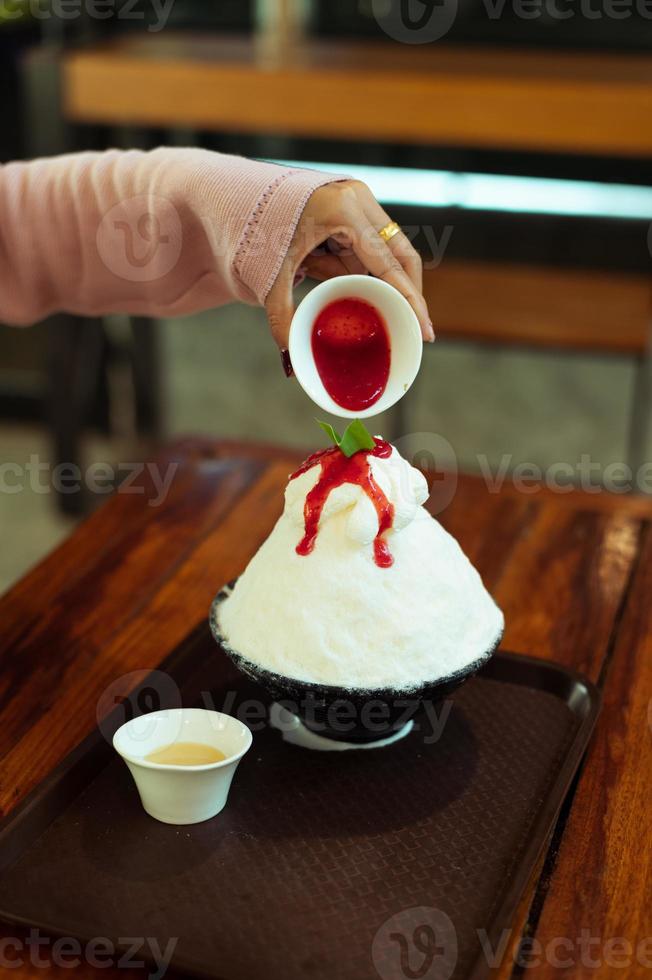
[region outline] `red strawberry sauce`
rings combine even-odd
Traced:
[[[312,352],[319,376],[330,397],[340,406],[351,411],[360,411],[373,405],[383,395],[389,375],[391,355],[389,335],[383,318],[376,308],[363,300],[355,298],[342,298],[329,303],[319,314],[314,324],[312,334]]]
[[[360,450],[349,457],[345,456],[337,446],[312,454],[289,479],[294,479],[318,464],[321,468],[320,478],[307,495],[304,507],[304,535],[296,548],[297,554],[305,556],[312,552],[317,536],[320,517],[330,492],[339,486],[348,483],[360,486],[374,505],[378,518],[378,529],[374,542],[374,559],[379,568],[392,566],[393,559],[383,535],[393,526],[394,507],[373,478],[368,456],[387,458],[393,449],[389,443],[376,438],[374,450]]]

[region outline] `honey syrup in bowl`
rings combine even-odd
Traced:
[[[225,753],[211,745],[203,743],[186,741],[173,743],[151,752],[144,757],[146,761],[161,765],[178,765],[187,766],[208,765],[223,761],[227,758]]]
[[[148,814],[161,822],[178,825],[198,823],[216,816],[226,805],[231,783],[239,763],[252,744],[251,730],[238,719],[225,713],[207,709],[186,707],[157,710],[131,719],[117,729],[113,739],[114,748],[123,759],[132,776],[143,807]]]

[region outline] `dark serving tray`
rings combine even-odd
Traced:
[[[237,773],[225,811],[206,823],[183,827],[166,826],[145,815],[128,771],[106,740],[131,709],[120,704],[106,724],[81,744],[0,827],[0,917],[12,923],[86,941],[101,935],[124,947],[126,937],[155,937],[163,950],[176,937],[172,969],[223,980],[350,980],[397,980],[409,976],[438,980],[487,977],[490,967],[481,945],[495,949],[545,842],[580,761],[599,710],[599,693],[588,681],[552,663],[500,653],[458,692],[437,742],[424,714],[417,717],[421,727],[388,748],[318,754],[286,743],[264,721]],[[161,666],[181,688],[184,704],[205,703],[237,713],[247,699],[261,699],[261,690],[241,676],[201,627]],[[148,680],[131,698],[137,712],[147,705]]]

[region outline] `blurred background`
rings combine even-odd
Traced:
[[[588,464],[594,484],[607,474],[623,490],[650,490],[650,438],[652,375],[649,358],[652,191],[652,6],[637,0],[131,0],[0,0],[0,65],[2,92],[0,162],[87,148],[187,145],[338,170],[365,179],[393,217],[411,231],[425,264],[425,290],[439,339],[425,350],[422,372],[398,410],[375,427],[391,437],[417,432],[443,435],[463,471],[564,464],[567,482],[582,484]],[[181,432],[311,447],[319,442],[313,408],[294,381],[286,381],[262,311],[234,305],[191,318],[159,322],[118,315],[89,321],[60,314],[25,330],[0,325],[0,463],[43,464],[135,463]],[[0,592],[61,539],[104,496],[53,492],[45,476],[16,493],[5,480],[0,497]]]

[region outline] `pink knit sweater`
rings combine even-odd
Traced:
[[[235,299],[262,304],[275,279],[304,206],[316,188],[341,177],[302,169],[291,169],[198,149],[160,148],[150,152],[128,151],[89,152],[0,166],[0,322],[28,324],[58,310],[90,315],[112,312],[173,316],[203,310]]]

